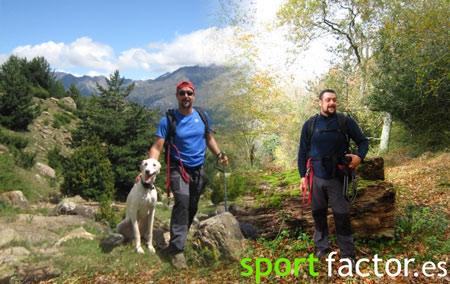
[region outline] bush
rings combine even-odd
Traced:
[[[0,129],[0,143],[3,144],[14,147],[15,148],[20,150],[25,148],[28,145],[29,141],[28,139],[24,138],[23,137],[13,133],[7,133],[7,132]]]
[[[68,124],[71,122],[71,118],[68,114],[64,113],[56,113],[54,116],[54,121],[52,126],[59,129],[60,127]]]
[[[35,152],[26,152],[18,150],[14,150],[13,152],[15,157],[15,161],[17,165],[23,168],[28,169],[32,168],[34,165],[36,161],[35,159],[37,155],[37,153]]]
[[[107,157],[106,150],[100,143],[98,139],[94,139],[77,148],[71,158],[63,166],[64,182],[62,186],[62,192],[70,196],[78,194],[84,198],[99,201],[112,198],[114,194],[114,179],[111,164]]]
[[[104,199],[100,201],[100,209],[98,213],[96,214],[95,219],[99,222],[104,221],[108,224],[110,228],[115,228],[120,221],[121,221],[121,217],[120,214],[113,209],[111,200],[109,199]]]
[[[50,150],[47,154],[48,165],[54,169],[58,172],[62,172],[63,166],[63,162],[65,158],[65,157],[60,154],[60,150],[59,147],[55,146],[52,150]]]
[[[413,205],[406,206],[405,214],[398,219],[397,228],[399,236],[404,238],[407,240],[425,240],[427,237],[436,235],[440,236],[444,236],[449,224],[449,221],[443,211],[437,208],[425,207]]]
[[[227,176],[226,180],[227,186],[227,199],[231,201],[234,200],[245,192],[248,187],[247,181],[245,177],[237,173]],[[223,174],[221,173],[214,177],[213,181],[211,186],[213,190],[211,196],[211,201],[215,204],[217,204],[224,201],[224,185]]]

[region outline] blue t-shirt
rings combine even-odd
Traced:
[[[198,112],[194,109],[192,113],[186,116],[182,114],[177,110],[174,111],[176,122],[176,131],[174,139],[174,143],[180,153],[179,156],[175,149],[172,146],[170,152],[172,159],[177,160],[181,159],[183,165],[190,167],[195,167],[204,164],[206,149],[205,130],[205,126]],[[156,132],[156,136],[166,139],[169,121],[165,115],[160,121],[159,125]],[[210,126],[210,119],[206,112],[204,112]]]

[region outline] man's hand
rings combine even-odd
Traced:
[[[141,175],[143,174],[139,173],[135,178],[135,183],[139,183],[141,180]]]
[[[306,182],[306,178],[304,177],[301,178],[300,186],[301,190],[306,190],[307,187]]]
[[[361,163],[361,159],[358,155],[352,154],[347,154],[344,156],[352,158],[351,159],[351,161],[349,165],[349,168],[354,169],[356,169],[359,165]]]
[[[219,163],[220,162],[223,166],[227,166],[229,162],[228,163],[228,158],[225,153],[221,152],[217,155],[217,159]]]

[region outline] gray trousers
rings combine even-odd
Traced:
[[[324,179],[314,176],[313,181],[312,212],[315,224],[315,230],[313,238],[316,248],[321,251],[328,249],[329,245],[328,236],[328,230],[327,217],[328,203],[331,207],[333,212],[336,230],[337,243],[341,252],[341,257],[355,257],[355,250],[351,227],[350,217],[349,213],[350,209],[350,204],[345,198],[342,191],[343,183],[339,178],[328,179]]]
[[[206,184],[204,176],[205,176],[203,166],[193,169],[186,169],[190,177],[190,182],[186,183],[182,178],[178,166],[174,167],[171,167],[171,188],[175,201],[172,211],[170,225],[170,234],[169,249],[173,252],[183,252],[188,232],[198,208],[198,204],[200,196],[201,195]]]

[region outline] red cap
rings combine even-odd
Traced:
[[[188,81],[182,81],[178,83],[176,87],[176,89],[177,93],[179,89],[186,87],[188,87],[192,89],[192,91],[195,91],[195,88],[192,82]]]

